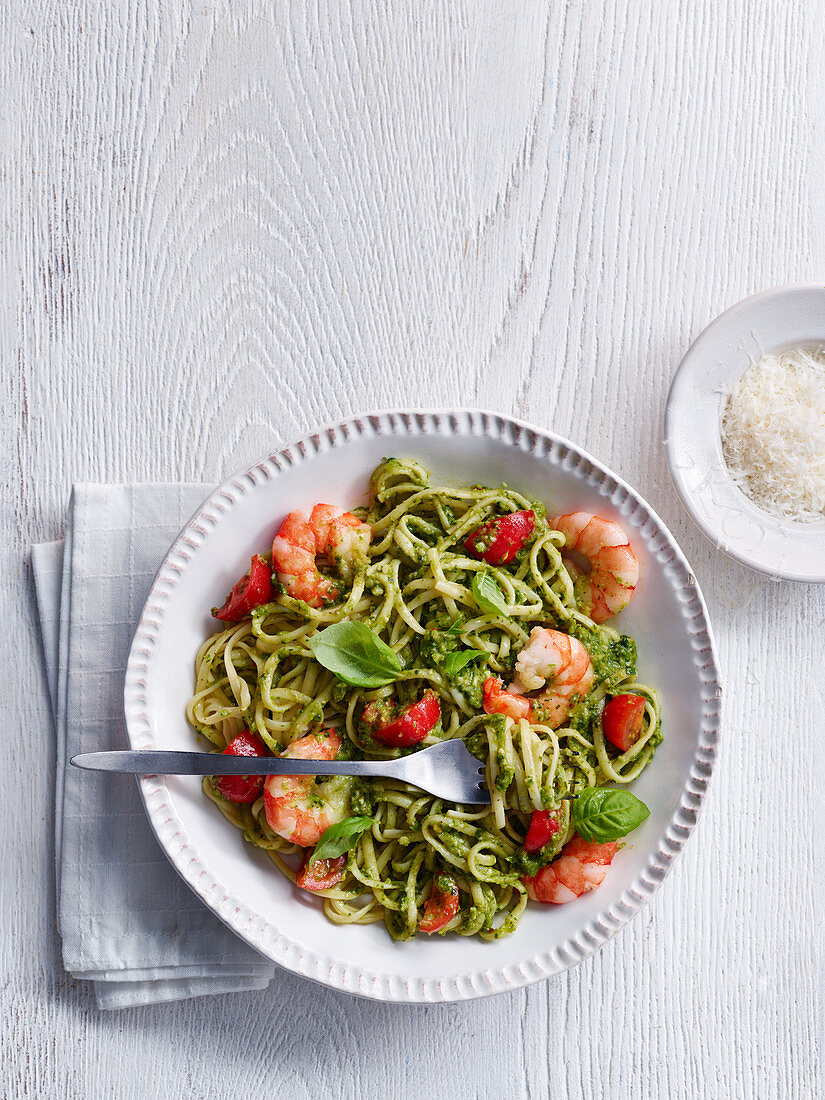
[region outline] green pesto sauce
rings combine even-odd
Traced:
[[[456,511],[445,502],[442,502],[441,509],[444,519],[448,526],[453,526],[456,522]]]
[[[449,677],[445,677],[451,684],[455,688],[463,694],[471,706],[479,710],[482,708],[483,698],[483,684],[489,675],[485,660],[475,660]]]
[[[420,642],[417,664],[418,668],[435,668],[442,669],[444,660],[449,653],[454,651],[459,645],[457,638],[444,633],[436,627],[428,626],[428,630]]]
[[[489,675],[486,660],[482,655],[449,676],[445,670],[444,664],[448,655],[464,648],[457,633],[449,632],[452,625],[448,615],[434,615],[427,624],[427,632],[420,641],[415,667],[424,668],[433,668],[439,671],[449,685],[463,694],[471,706],[480,710],[483,702],[483,684]]]
[[[434,879],[434,885],[436,890],[443,894],[451,895],[454,884],[454,880],[451,875],[444,873],[439,873]]]
[[[586,697],[575,704],[572,710],[567,724],[572,728],[585,735],[589,732],[593,723],[600,720],[601,704],[590,697]]]
[[[511,867],[521,875],[533,876],[543,867],[552,862],[560,850],[562,844],[554,839],[555,840],[537,852],[529,853],[522,848],[517,849],[510,858]]]
[[[357,778],[353,780],[350,798],[351,812],[353,816],[374,816],[377,800],[374,793],[374,789],[370,782]]]
[[[582,642],[590,656],[597,684],[605,684],[608,689],[626,680],[636,677],[637,650],[635,641],[631,637],[624,635],[614,638],[607,632],[596,626],[589,628],[572,620],[568,627],[568,632]]]

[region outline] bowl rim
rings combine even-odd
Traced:
[[[692,397],[696,390],[690,386],[690,380],[705,360],[704,349],[731,318],[742,317],[741,329],[744,336],[748,326],[746,321],[759,306],[774,300],[800,298],[816,294],[825,301],[825,282],[786,284],[759,291],[732,304],[710,321],[693,340],[681,359],[671,381],[665,405],[664,424],[664,445],[670,479],[690,517],[708,539],[726,555],[753,570],[774,580],[781,579],[810,584],[825,583],[825,559],[819,558],[822,563],[818,570],[802,570],[768,564],[724,536],[719,527],[709,520],[697,502],[706,499],[707,493],[690,485],[683,474],[679,460],[683,445],[683,437],[676,429],[676,419],[682,414],[683,396],[689,391]],[[811,539],[812,547],[823,538],[823,523],[804,524],[771,516],[757,507],[722,469],[725,479],[716,483],[714,487],[727,504],[744,512],[770,545],[777,533],[788,532],[798,539]],[[791,336],[774,344],[762,354],[793,346],[795,340],[810,342],[805,336]],[[708,420],[698,417],[694,426],[699,436],[708,429]],[[732,368],[728,375],[720,375],[721,380],[739,378]],[[823,320],[822,342],[825,347],[825,320]]]
[[[622,479],[581,448],[558,434],[506,415],[473,408],[441,408],[369,412],[332,421],[271,453],[213,489],[180,531],[158,568],[134,632],[124,679],[124,714],[130,747],[136,749],[154,747],[146,691],[152,655],[171,591],[212,529],[261,479],[272,480],[318,453],[363,436],[468,435],[495,439],[548,460],[549,470],[566,458],[568,471],[579,467],[603,496],[639,520],[633,525],[644,532],[681,604],[701,685],[701,714],[694,754],[674,811],[643,868],[621,895],[555,948],[503,966],[435,978],[412,975],[405,978],[353,964],[345,965],[289,938],[276,925],[226,889],[203,862],[175,810],[163,777],[141,776],[137,782],[151,828],[177,873],[225,924],[260,953],[291,972],[344,992],[394,1003],[441,1003],[470,1000],[524,987],[561,972],[592,955],[642,908],[666,877],[699,818],[715,762],[721,715],[722,689],[714,640],[705,602],[693,571],[670,531],[644,499]]]

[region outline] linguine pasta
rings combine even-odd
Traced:
[[[548,862],[571,836],[570,799],[587,787],[631,783],[647,766],[661,737],[659,704],[654,690],[636,682],[636,649],[633,640],[591,620],[579,604],[576,578],[561,556],[564,537],[548,525],[542,505],[509,488],[432,486],[427,471],[415,462],[386,459],[372,474],[369,507],[355,511],[373,530],[368,555],[337,602],[316,609],[278,589],[270,601],[207,639],[197,655],[195,689],[186,712],[191,725],[220,751],[242,730],[253,730],[275,754],[313,730],[337,729],[348,754],[358,758],[393,757],[445,738],[461,738],[485,764],[491,804],[481,808],[446,803],[404,783],[382,779],[330,779],[349,800],[350,813],[373,819],[348,853],[341,881],[319,893],[327,918],[338,924],[383,921],[393,938],[406,941],[418,932],[424,905],[437,876],[448,872],[459,887],[459,910],[444,929],[492,940],[514,931],[528,902],[523,878]],[[483,683],[491,675],[506,684],[512,679],[516,657],[537,625],[575,636],[588,650],[595,675],[592,690],[575,700],[569,717],[556,729],[541,721],[484,712]],[[399,655],[404,665],[395,683],[374,690],[348,686],[315,659],[308,643],[322,628],[343,621],[363,622]],[[401,705],[416,702],[428,687],[437,694],[442,717],[423,742],[408,751],[378,744],[360,718],[366,705],[391,699]],[[209,777],[203,790],[248,842],[264,850],[278,870],[294,882],[297,848],[271,829],[264,811],[264,798],[243,806],[226,800]],[[531,508],[537,520],[531,538],[510,564],[490,565],[465,552],[465,538],[489,518]],[[622,753],[605,740],[599,715],[606,698],[622,691],[644,697],[643,735]],[[533,811],[554,810],[561,825],[553,844],[537,858],[523,849]],[[478,572],[491,576],[503,598],[502,611],[483,610],[472,590]],[[450,654],[463,653],[463,668]]]

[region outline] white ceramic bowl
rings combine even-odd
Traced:
[[[694,342],[682,360],[671,385],[665,413],[665,444],[670,473],[684,504],[698,526],[723,552],[770,577],[812,582],[825,582],[825,522],[798,523],[773,517],[756,506],[731,479],[722,453],[721,426],[727,396],[746,369],[765,354],[776,353],[798,346],[825,347],[825,284],[815,284],[771,289],[742,300],[715,319]]]
[[[388,454],[417,458],[439,478],[457,482],[508,483],[560,510],[586,509],[617,518],[629,532],[640,559],[642,578],[631,606],[614,622],[638,640],[640,678],[660,688],[665,740],[634,789],[651,807],[651,816],[631,837],[599,890],[561,908],[530,905],[515,935],[494,943],[456,937],[420,937],[411,943],[394,943],[381,925],[339,928],[326,921],[317,900],[292,887],[206,800],[195,777],[145,777],[139,781],[147,812],[160,843],[183,878],[230,928],[269,958],[292,971],[341,990],[388,1001],[423,1002],[469,999],[524,986],[567,968],[591,954],[635,914],[661,883],[695,824],[712,768],[717,736],[720,688],[710,629],[702,596],[685,558],[660,520],[635,492],[580,449],[558,437],[501,416],[475,411],[375,413],[318,431],[276,453],[214,491],[173,544],[156,577],[136,631],[126,673],[124,709],[132,748],[193,749],[196,741],[184,718],[196,650],[214,626],[209,611],[246,567],[250,553],[265,548],[286,512],[322,500],[349,505],[364,499],[371,469]]]

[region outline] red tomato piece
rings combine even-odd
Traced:
[[[397,748],[409,747],[424,740],[440,719],[441,715],[440,703],[434,691],[427,689],[420,700],[404,709],[400,715],[391,719],[381,713],[382,704],[368,704],[363,713],[362,720],[370,731],[374,739],[385,746]]]
[[[622,694],[615,697],[608,702],[602,713],[602,725],[605,737],[609,742],[622,752],[627,751],[642,735],[645,701],[643,697],[633,694]]]
[[[253,775],[223,775],[215,778],[214,783],[223,797],[236,804],[246,804],[254,802],[261,795],[265,777]],[[252,757],[260,757],[270,755],[267,747],[257,734],[245,730],[234,738],[223,751],[225,755]]]
[[[436,876],[431,894],[425,903],[423,914],[419,926],[420,930],[428,935],[439,931],[452,921],[458,912],[459,906],[459,891],[457,883],[453,876],[442,872]]]
[[[272,593],[271,569],[259,555],[254,555],[251,559],[250,570],[237,582],[221,607],[212,609],[212,615],[222,621],[235,622],[249,615],[254,608],[269,601]]]
[[[311,891],[319,891],[329,889],[340,882],[346,862],[346,854],[333,858],[316,860],[312,865],[307,865],[311,855],[310,852],[305,858],[296,876],[296,884],[303,889]]]
[[[511,563],[535,528],[535,513],[531,510],[523,510],[489,520],[471,532],[466,539],[464,545],[468,553],[492,565],[499,565]]]
[[[551,841],[558,832],[560,827],[557,816],[549,811],[534,811],[532,815],[530,825],[524,841],[524,849],[528,852],[534,852],[538,851]]]

